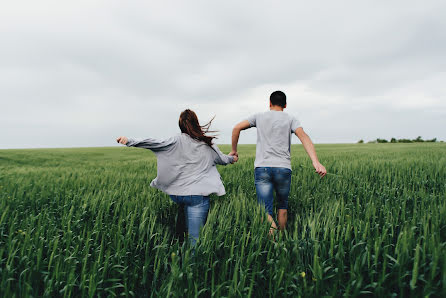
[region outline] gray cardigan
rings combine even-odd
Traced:
[[[129,138],[126,145],[130,147],[138,147],[148,149],[154,152],[157,158],[157,177],[152,181],[150,185],[170,195],[200,195],[207,196],[214,193],[220,196],[225,194],[225,190],[219,173],[215,164],[225,165],[233,162],[233,156],[224,155],[216,145],[211,147],[203,142],[192,139],[188,134],[182,133],[182,134],[163,140],[158,140],[149,138],[140,141]]]

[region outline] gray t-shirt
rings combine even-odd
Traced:
[[[300,123],[297,119],[282,111],[277,111],[271,110],[266,112],[256,114],[251,116],[246,120],[250,123],[250,127],[257,127],[257,139],[255,167],[282,167],[291,169],[291,158],[290,154],[291,142],[291,134],[294,133],[297,128],[301,126]]]
[[[233,156],[224,155],[216,145],[211,147],[203,142],[192,138],[187,134],[183,133],[165,140],[146,139],[138,141],[134,139],[128,139],[127,146],[132,147],[137,147],[149,149],[154,152],[157,158],[157,177],[152,181],[150,185],[170,195],[200,195],[207,196],[214,193],[220,196],[225,194],[225,189],[218,171],[215,164],[225,165],[233,162]]]

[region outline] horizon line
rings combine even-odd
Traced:
[[[4,148],[0,148],[0,150],[18,150],[51,149],[76,149],[99,148],[118,148],[126,145],[116,145],[118,144],[110,146],[89,146],[57,147],[26,147]],[[378,143],[371,141],[372,142],[357,143],[359,142],[350,143],[346,142],[334,143],[314,143],[314,145],[354,145],[377,144],[421,144],[426,143],[430,144],[441,143],[445,142],[441,140],[436,142],[420,142],[402,143],[404,142],[394,143],[389,142],[387,143]],[[238,146],[251,145],[257,146],[255,143],[251,143],[247,144],[238,144]],[[216,144],[219,146],[231,146],[231,144]],[[302,146],[302,144],[290,144],[293,146]]]

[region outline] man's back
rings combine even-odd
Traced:
[[[297,119],[282,111],[271,110],[266,112],[253,115],[247,119],[251,127],[257,127],[257,142],[255,167],[282,167],[291,169],[291,159],[290,155],[291,137],[291,133],[294,133],[297,128],[301,126]]]

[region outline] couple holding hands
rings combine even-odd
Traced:
[[[257,201],[265,207],[272,230],[279,228],[283,231],[287,222],[288,197],[291,183],[291,134],[297,134],[311,160],[316,171],[322,178],[326,173],[326,169],[318,160],[312,141],[304,131],[298,120],[283,111],[286,107],[286,95],[280,91],[276,91],[271,94],[270,99],[269,111],[252,115],[235,126],[232,133],[232,152],[228,155],[223,154],[213,142],[214,137],[206,134],[209,130],[211,122],[201,126],[195,113],[188,109],[180,114],[179,125],[182,134],[163,140],[149,139],[137,140],[123,136],[117,138],[118,143],[131,147],[138,147],[152,150],[157,158],[157,177],[151,182],[151,186],[159,189],[169,195],[173,201],[184,207],[190,244],[194,246],[199,236],[199,230],[205,224],[209,208],[209,194],[215,194],[221,196],[225,194],[225,189],[216,166],[238,162],[237,145],[241,131],[253,127],[257,127],[257,134],[256,157],[254,167]],[[278,203],[277,226],[273,216],[273,194],[275,190]]]

